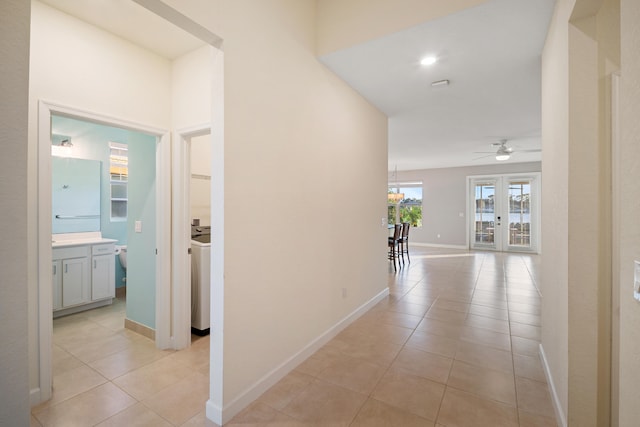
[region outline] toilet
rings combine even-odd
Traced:
[[[118,255],[119,257],[120,262],[124,270],[128,269],[127,268],[127,247],[127,245],[120,246],[120,251]]]

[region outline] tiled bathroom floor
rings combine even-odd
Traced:
[[[411,247],[411,261],[395,273],[390,264],[389,279],[390,295],[341,333],[229,422],[229,426],[431,426],[519,426],[523,427],[556,426],[553,409],[538,352],[540,336],[540,296],[536,287],[540,257],[533,255],[472,252]],[[189,349],[177,352],[156,350],[152,341],[122,328],[125,303],[118,301],[112,306],[54,320],[54,395],[52,400],[32,409],[32,426],[214,426],[204,416],[204,405],[208,397],[209,337],[196,340]]]
[[[124,328],[125,304],[123,299],[116,299],[112,305],[68,316],[54,320],[53,339],[53,381],[54,387],[52,399],[32,409],[31,426],[151,426],[204,425],[204,405],[208,399],[209,337],[195,337],[190,348],[179,352],[158,350],[152,340]]]

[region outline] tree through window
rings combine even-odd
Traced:
[[[408,222],[414,227],[422,227],[422,182],[413,182],[411,183],[389,183],[388,188],[388,220],[389,224]],[[403,196],[393,196],[394,194]]]

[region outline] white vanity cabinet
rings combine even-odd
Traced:
[[[78,305],[89,302],[91,298],[90,292],[91,282],[89,266],[89,248],[86,246],[80,246],[55,249],[53,251],[53,268],[55,273],[53,278],[54,310],[57,304],[59,309]]]
[[[106,298],[115,298],[115,248],[114,244],[92,245],[92,275],[91,298],[94,301]]]
[[[65,315],[109,304],[115,296],[115,247],[113,241],[104,243],[102,238],[102,242],[72,245],[72,243],[60,244],[52,249],[52,297],[54,317]]]

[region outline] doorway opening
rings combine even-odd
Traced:
[[[469,245],[470,249],[490,250],[510,252],[538,252],[539,232],[539,173],[529,174],[497,175],[474,177],[468,177]]]
[[[155,318],[159,306],[167,298],[163,290],[169,287],[168,275],[162,272],[170,266],[170,252],[156,249],[168,247],[166,232],[169,228],[168,208],[170,204],[170,198],[166,196],[169,188],[169,167],[168,163],[169,135],[166,131],[102,116],[97,114],[40,101],[38,119],[39,206],[38,215],[39,320],[40,364],[40,401],[50,399],[53,375],[51,363],[53,335],[42,332],[53,330],[54,279],[52,238],[54,229],[52,178],[55,172],[52,157],[52,132],[73,133],[84,136],[75,139],[77,157],[97,157],[103,148],[108,160],[110,151],[108,143],[100,148],[82,139],[88,139],[87,134],[105,132],[118,139],[127,133],[131,139],[130,149],[134,154],[140,148],[142,152],[133,156],[140,161],[139,173],[144,168],[148,169],[139,186],[128,189],[128,199],[138,198],[141,202],[128,203],[127,237],[128,245],[139,239],[133,246],[139,248],[133,253],[151,250],[152,254],[139,254],[141,262],[137,275],[151,277],[148,284],[156,295],[147,308],[147,317]],[[87,270],[84,289],[74,294],[82,299],[72,301],[69,310],[80,309],[86,301],[91,305],[105,300],[110,295],[102,294],[96,303],[91,302],[91,287],[88,260],[92,255],[87,252],[86,262]],[[155,327],[155,339],[159,347],[167,343],[170,331],[158,318]],[[104,213],[100,210],[97,221],[101,233],[103,218],[106,223],[112,220],[110,201]],[[137,224],[134,215],[147,233],[134,233]],[[115,274],[115,253],[103,254],[113,264]],[[111,190],[101,190],[100,198],[111,198]],[[116,228],[104,226],[108,234],[118,235]],[[103,183],[108,189],[112,181],[109,177]],[[71,125],[82,126],[82,130],[75,131]],[[134,263],[129,263],[129,278],[132,272],[131,267]],[[149,153],[154,159],[149,166]],[[148,271],[154,271],[153,275],[147,275]]]
[[[216,243],[219,234],[212,230],[219,230],[212,218],[212,178],[214,170],[212,162],[214,148],[211,128],[208,124],[175,131],[172,160],[173,178],[172,185],[174,189],[172,204],[173,215],[172,222],[173,283],[191,284],[191,286],[176,286],[173,291],[175,306],[173,328],[173,337],[176,348],[187,347],[191,340],[191,332],[198,334],[206,334],[211,330],[210,317],[212,306],[211,290],[212,282],[212,248]],[[202,241],[193,241],[194,235],[200,235]]]
[[[53,318],[83,312],[78,318],[91,318],[93,313],[86,311],[113,303],[118,305],[117,314],[109,323],[109,327],[128,327],[152,338],[154,330],[153,326],[155,317],[156,265],[156,210],[155,201],[156,165],[154,160],[157,141],[156,136],[108,125],[53,114],[51,122],[51,152],[53,271]],[[134,303],[126,310],[126,283],[133,283],[131,290]]]

